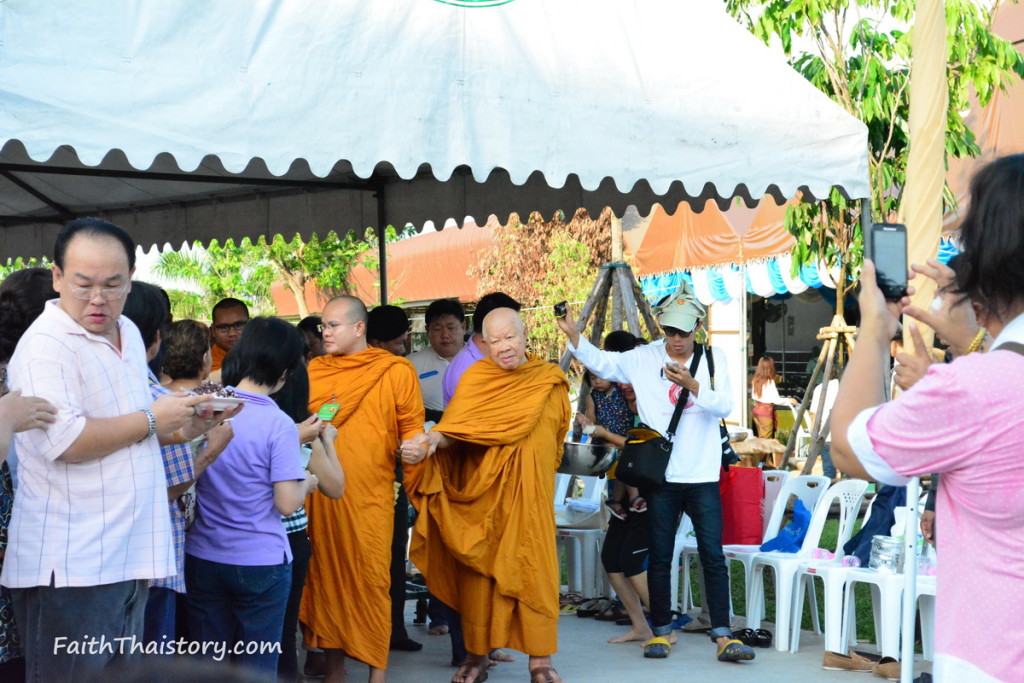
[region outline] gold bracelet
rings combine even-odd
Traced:
[[[987,335],[987,331],[983,328],[978,331],[971,344],[966,348],[965,355],[978,351],[979,351]]]

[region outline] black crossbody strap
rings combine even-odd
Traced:
[[[666,435],[668,441],[672,440],[676,432],[681,416],[689,397],[689,390],[684,388],[679,395]],[[691,376],[695,376],[696,371],[703,353],[703,346],[699,345],[695,345],[689,369]]]
[[[1024,356],[1024,345],[1016,342],[1006,342],[992,350],[1005,350],[1013,352]]]
[[[715,387],[714,378],[715,378],[714,361],[713,353],[709,345],[707,348],[707,361],[709,372],[710,382],[710,386],[713,391]]]

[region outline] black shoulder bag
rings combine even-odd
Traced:
[[[679,396],[668,429],[665,435],[645,425],[626,431],[627,441],[621,452],[615,474],[616,478],[629,486],[633,486],[648,492],[656,489],[665,483],[665,474],[672,452],[672,440],[674,436],[689,396],[689,390],[683,388]],[[703,350],[703,346],[695,346],[689,373],[694,374],[698,366]]]
[[[728,430],[724,420],[719,420],[721,443],[722,458],[721,462],[723,470],[728,471],[730,465],[740,462],[740,458],[735,452],[730,443],[729,439]],[[707,355],[711,389],[714,390],[714,364],[713,351],[708,347]]]

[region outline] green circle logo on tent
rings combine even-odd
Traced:
[[[514,0],[434,0],[437,2],[444,4],[460,7],[472,8],[489,7],[493,7],[508,4]]]

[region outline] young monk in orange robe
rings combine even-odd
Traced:
[[[521,320],[512,309],[497,309],[485,318],[484,333],[491,355],[467,369],[440,423],[430,432],[403,442],[401,450],[404,463],[424,462],[406,469],[406,485],[411,500],[419,512],[410,554],[432,594],[461,614],[466,647],[470,655],[453,680],[457,683],[479,683],[487,678],[488,654],[493,648],[510,647],[530,654],[529,668],[532,680],[546,683],[561,680],[551,666],[550,657],[557,649],[559,575],[552,501],[555,475],[571,416],[566,376],[557,366],[525,355],[526,338]]]
[[[422,431],[424,412],[416,371],[410,362],[380,349],[367,347],[365,337],[366,308],[357,298],[341,297],[330,302],[323,311],[323,338],[328,354],[311,360],[308,369],[310,381],[310,411],[316,413],[325,405],[341,406],[330,421],[339,429],[335,446],[346,473],[346,497],[336,500],[313,494],[306,506],[312,552],[300,612],[308,646],[327,650],[327,683],[345,680],[343,657],[347,655],[370,665],[370,682],[383,681],[388,657],[391,628],[389,585],[394,509],[395,453],[400,441]]]

